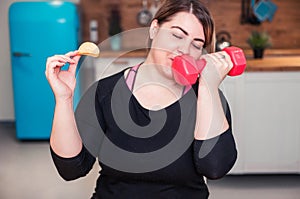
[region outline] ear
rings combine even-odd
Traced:
[[[158,21],[157,19],[154,19],[151,23],[150,27],[149,32],[150,39],[153,39],[156,35],[158,31],[159,26]]]

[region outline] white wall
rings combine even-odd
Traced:
[[[9,5],[13,2],[15,1],[11,0],[3,0],[1,1],[0,2],[0,42],[1,46],[0,51],[0,120],[14,120],[13,96],[12,87],[11,69],[10,52],[9,40],[8,19],[8,11]]]
[[[26,1],[24,0],[1,0],[0,3],[0,45],[1,43],[0,50],[0,121],[10,121],[15,120],[14,111],[13,100],[12,77],[11,69],[10,50],[9,38],[8,21],[8,10],[11,3],[19,1]],[[80,2],[78,0],[69,0],[76,3]],[[37,0],[30,0],[33,1],[39,1]]]

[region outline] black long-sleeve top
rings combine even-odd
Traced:
[[[128,134],[121,129],[117,123],[113,112],[116,111],[113,104],[116,101],[125,100],[124,107],[129,107],[130,120],[140,126],[147,126],[159,111],[150,111],[141,106],[128,88],[122,71],[110,77],[100,80],[97,86],[95,100],[95,110],[98,121],[106,137],[110,141],[118,148],[136,154],[146,154],[142,160],[139,155],[137,160],[128,160],[129,165],[134,165],[131,167],[122,169],[122,161],[119,168],[115,163],[110,162],[105,159],[98,158],[101,168],[100,175],[97,181],[95,192],[92,198],[111,199],[162,199],[166,198],[179,199],[187,198],[192,199],[201,199],[208,198],[209,192],[204,180],[203,175],[209,179],[217,179],[223,177],[232,167],[236,161],[237,151],[231,129],[231,117],[229,107],[225,98],[220,91],[220,96],[227,119],[230,127],[227,131],[216,137],[206,140],[195,140],[193,137],[196,113],[196,102],[193,96],[197,96],[198,86],[194,85],[180,100],[172,104],[164,109],[167,117],[162,128],[155,134],[151,136],[139,137]],[[52,157],[59,174],[66,180],[73,180],[86,175],[91,169],[96,159],[89,151],[84,143],[82,150],[78,155],[72,158],[64,158],[60,157],[51,150]],[[153,163],[147,154],[158,153],[166,146],[172,146],[171,150],[178,154],[165,153],[161,158],[162,162],[159,167],[151,169],[148,165]],[[183,136],[178,139],[188,144],[182,152],[180,146],[171,144],[175,139],[183,124],[184,131]],[[116,161],[121,160],[126,162],[126,156],[118,157],[118,154],[110,154],[110,149],[103,149],[112,160],[117,159]],[[129,95],[131,96],[128,103],[125,98]],[[143,171],[143,163],[148,170]],[[112,98],[117,93],[117,100]],[[101,148],[105,147],[102,142]],[[116,91],[117,86],[119,90]]]

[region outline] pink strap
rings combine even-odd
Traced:
[[[137,65],[132,67],[129,71],[126,78],[126,83],[128,87],[131,91],[133,91],[134,81],[135,83],[136,74],[138,69],[141,64],[139,64]]]
[[[191,85],[187,85],[184,89],[182,95],[182,96],[186,94],[192,87]]]

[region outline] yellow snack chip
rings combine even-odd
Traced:
[[[94,57],[98,57],[100,53],[100,51],[97,45],[91,42],[85,42],[81,44],[78,50],[78,53],[81,55],[85,55]]]

